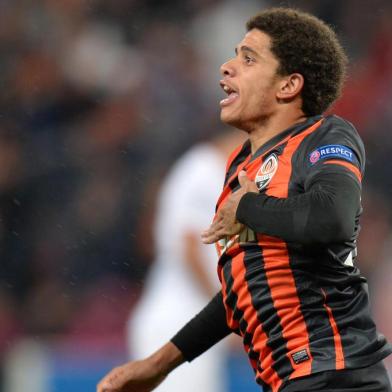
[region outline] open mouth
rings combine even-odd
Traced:
[[[225,83],[226,82],[221,81],[220,84],[225,93],[229,96],[228,97],[221,100],[220,102],[220,106],[226,106],[230,104],[235,101],[238,97],[239,96],[238,92],[233,89],[232,87]]]

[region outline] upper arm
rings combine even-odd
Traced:
[[[361,189],[361,184],[364,173],[365,161],[365,153],[362,141],[355,129],[351,124],[334,116],[326,119],[325,124],[319,131],[304,139],[302,148],[299,149],[296,159],[299,164],[300,179],[304,192],[309,191],[320,178],[332,174],[336,175],[349,176]]]

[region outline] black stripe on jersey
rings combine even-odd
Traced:
[[[355,269],[352,274],[348,274],[347,280],[352,280],[357,281],[349,286],[338,285],[325,289],[326,299],[327,304],[330,308],[337,326],[338,330],[342,332],[340,335],[345,364],[350,364],[350,358],[368,358],[373,355],[385,344],[377,333],[375,324],[371,319],[365,316],[369,313],[369,306],[366,283],[360,282],[361,278],[358,274],[359,270]],[[368,332],[364,334],[358,334],[350,325],[357,325],[361,322],[361,330]],[[345,301],[336,302],[335,298],[341,298],[346,297]],[[355,345],[352,344],[355,339]],[[357,363],[356,366],[362,366]]]
[[[248,325],[244,317],[244,312],[237,307],[238,300],[238,296],[232,289],[233,284],[234,280],[231,271],[231,260],[226,262],[224,267],[222,271],[226,286],[226,292],[224,297],[226,297],[226,304],[233,312],[233,318],[239,322],[240,329],[242,333],[244,346],[248,346],[250,350],[246,353],[250,359],[255,360],[260,364],[260,353],[254,350],[252,339],[253,336],[250,333],[246,332]],[[272,392],[271,387],[260,379],[256,378],[257,383],[263,387],[263,392]],[[253,370],[256,372],[256,369]]]
[[[287,342],[283,336],[283,331],[280,320],[274,305],[270,289],[268,285],[263,263],[263,256],[258,244],[244,247],[244,263],[246,270],[245,279],[247,283],[253,306],[257,313],[258,318],[262,325],[264,331],[268,338],[266,344],[271,348],[273,361],[272,367],[281,379],[285,378],[294,371],[288,356]],[[261,308],[263,311],[261,315]]]
[[[238,177],[237,177],[234,179],[228,184],[232,192],[234,192],[239,189],[240,186],[239,183]]]
[[[248,139],[243,145],[241,150],[240,151],[234,159],[227,171],[225,178],[224,184],[226,185],[231,176],[235,173],[239,165],[242,164],[249,155],[251,152],[251,147],[250,142]]]
[[[300,304],[300,309],[308,331],[309,341],[309,350],[313,358],[312,365],[312,373],[319,371],[318,366],[319,360],[328,359],[334,363],[336,359],[335,345],[332,327],[330,323],[329,316],[327,310],[324,306],[324,297],[319,285],[306,277],[311,276],[318,276],[321,272],[320,266],[315,265],[315,259],[321,263],[321,257],[314,256],[311,261],[309,260],[305,261],[302,253],[301,258],[297,258],[294,251],[290,250],[290,245],[288,244],[290,263],[291,266],[295,266],[292,270],[292,274],[294,279]],[[318,331],[317,336],[312,331]],[[306,268],[310,270],[306,274]]]

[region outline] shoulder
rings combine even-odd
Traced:
[[[346,135],[357,139],[362,142],[361,138],[357,130],[353,124],[347,120],[339,116],[335,115],[326,116],[322,125],[320,128],[326,132],[336,132],[342,134],[348,134]]]
[[[301,149],[305,158],[310,160],[313,165],[312,159],[334,157],[346,159],[352,157],[363,171],[365,163],[365,150],[363,142],[358,132],[353,124],[346,120],[336,115],[331,115],[324,118],[322,124],[318,127],[316,131],[307,136],[302,142]]]
[[[357,130],[354,125],[350,122],[336,115],[329,115],[324,118],[323,121],[316,131],[310,135],[309,139],[311,140],[312,138],[316,140],[321,138],[330,139],[336,139],[336,138],[349,140],[349,141],[358,143],[363,144],[360,136]]]

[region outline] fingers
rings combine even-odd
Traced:
[[[101,381],[97,386],[97,391],[95,392],[115,392],[116,390],[113,386],[110,380],[107,379],[107,377],[101,380]]]
[[[117,384],[118,384],[118,378],[121,372],[121,371],[116,368],[110,372],[101,380],[97,386],[97,392],[115,392],[119,391]]]
[[[202,242],[205,244],[212,244],[218,241],[223,238],[227,237],[231,237],[239,233],[243,229],[243,225],[239,223],[230,224],[229,226],[223,224],[223,222],[219,225],[214,227],[210,226],[210,228],[206,230],[201,233]]]
[[[221,214],[218,214],[216,218],[211,225],[210,225],[208,229],[204,230],[201,234],[202,242],[205,244],[211,244],[217,241],[222,237],[218,237],[221,235],[221,231],[224,227],[223,222],[223,218]]]
[[[202,242],[205,244],[211,244],[215,242],[224,237],[224,232],[223,234],[224,226],[222,225],[222,221],[223,220],[219,219],[212,223],[208,229],[204,230],[201,234]]]
[[[109,382],[107,381],[102,380],[97,386],[97,388],[96,392],[114,392],[114,390]]]
[[[224,237],[217,233],[219,232],[215,232],[208,229],[201,234],[202,242],[205,244],[212,244],[219,240],[220,239]]]
[[[243,170],[241,170],[238,175],[238,178],[240,186],[247,192],[258,192],[258,189],[255,183],[248,178],[247,173]]]

